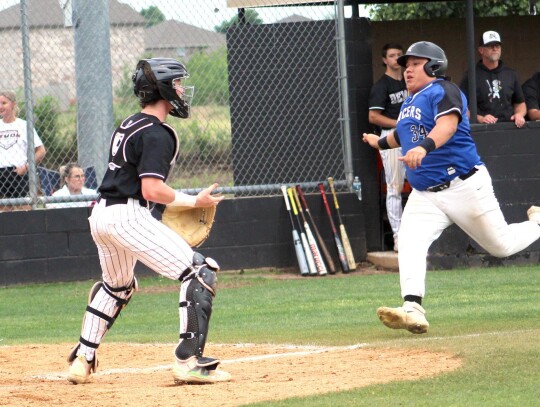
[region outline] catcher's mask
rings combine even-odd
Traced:
[[[408,48],[405,54],[398,58],[397,63],[403,67],[406,67],[407,61],[410,56],[429,59],[424,66],[424,70],[429,77],[444,77],[448,66],[448,61],[442,48],[431,42],[421,41],[413,44]]]
[[[152,58],[140,60],[132,77],[134,92],[141,102],[146,103],[162,99],[169,101],[172,105],[172,109],[169,113],[173,116],[186,119],[190,117],[190,108],[194,93],[194,86],[186,86],[182,85],[182,80],[187,79],[189,75],[184,65],[172,58]]]

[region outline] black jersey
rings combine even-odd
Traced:
[[[114,132],[111,138],[108,166],[102,182],[98,190],[104,198],[128,198],[143,199],[141,188],[141,178],[150,177],[161,179],[165,181],[177,157],[179,144],[177,135],[173,128],[167,124],[160,121],[154,116],[142,113],[137,113],[125,119]]]
[[[395,120],[398,118],[401,106],[407,95],[406,85],[404,79],[397,80],[383,73],[383,76],[372,86],[369,99],[369,110],[381,110],[383,116]]]
[[[534,75],[523,84],[522,89],[523,90],[526,103],[527,110],[534,109],[540,109],[540,72],[536,72]]]

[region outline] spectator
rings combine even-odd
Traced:
[[[526,103],[527,112],[527,116],[529,120],[540,120],[540,71],[535,73],[532,77],[525,82],[522,87]]]
[[[499,122],[506,122],[513,121],[518,128],[524,127],[525,121],[526,107],[522,89],[516,71],[504,65],[501,59],[502,47],[502,41],[499,34],[494,31],[485,31],[480,40],[478,50],[482,59],[477,63],[476,70],[477,122],[489,124]],[[467,97],[469,91],[468,72],[466,72],[460,87]]]
[[[395,128],[401,106],[407,94],[406,87],[402,72],[402,68],[397,62],[398,58],[403,55],[403,49],[400,44],[390,43],[383,46],[382,51],[382,60],[385,67],[385,72],[379,80],[372,87],[369,100],[369,122],[376,126],[376,132],[384,137]],[[402,211],[402,200],[401,193],[403,189],[405,174],[405,166],[399,159],[402,155],[401,147],[395,149],[381,150],[380,154],[385,173],[385,181],[387,185],[386,204],[388,219],[394,236],[394,251],[398,251],[398,232],[401,221]]]
[[[0,91],[0,115],[2,118],[0,125],[0,198],[18,198],[27,196],[29,191],[28,176],[28,159],[27,146],[28,142],[27,131],[27,122],[17,117],[18,109],[15,92],[9,91]],[[34,149],[34,157],[36,165],[40,163],[46,154],[45,148],[35,129],[33,133]],[[8,211],[13,210],[14,206],[7,206],[0,209]],[[23,206],[22,209],[28,209]]]
[[[53,193],[52,197],[80,195],[94,195],[98,193],[93,189],[84,187],[86,179],[83,168],[76,163],[70,163],[60,168],[60,173],[61,181],[63,185],[61,189]],[[84,207],[91,206],[93,202],[91,201],[78,201],[76,202],[68,202],[49,204],[48,208],[76,207]]]

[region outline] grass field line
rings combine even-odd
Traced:
[[[410,341],[427,341],[448,340],[485,337],[492,336],[517,335],[519,334],[532,333],[540,330],[540,328],[532,328],[528,329],[505,331],[499,331],[478,333],[458,335],[446,336],[420,336],[411,334],[410,339],[404,339]],[[369,343],[369,346],[377,346],[384,345],[390,343],[397,341],[395,340],[403,341],[404,338],[400,337],[395,339],[388,340]]]
[[[286,349],[304,349],[296,352],[274,353],[270,354],[258,355],[220,361],[223,364],[232,364],[265,360],[287,357],[297,357],[329,352],[347,350],[352,350],[369,347],[375,347],[384,346],[397,341],[404,341],[403,337],[393,339],[366,343],[361,343],[345,346],[313,346],[291,345],[272,345]],[[425,341],[450,340],[492,336],[497,336],[514,335],[539,331],[540,328],[535,329],[531,329],[508,331],[500,331],[447,336],[428,336],[420,337],[416,335],[410,337],[407,341]],[[143,368],[114,368],[96,372],[93,376],[104,376],[114,374],[139,374],[152,373],[158,371],[171,370],[171,364],[160,365]],[[30,376],[33,378],[52,381],[59,380],[65,380],[67,377],[67,372],[60,373],[56,372]],[[234,344],[233,347],[258,346],[254,344]],[[232,346],[225,344],[220,344],[217,346]],[[172,347],[176,344],[170,344]],[[143,346],[146,344],[139,344]]]

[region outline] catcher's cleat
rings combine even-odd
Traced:
[[[405,329],[413,333],[418,334],[426,333],[429,327],[429,324],[425,317],[425,311],[421,305],[414,302],[409,302],[405,301],[402,307],[395,308],[381,307],[377,309],[377,315],[383,324],[388,327],[394,329]]]
[[[94,361],[88,362],[84,356],[80,355],[74,359],[70,366],[68,374],[67,380],[74,384],[82,384],[88,382],[90,377],[90,372],[95,370],[94,365]]]
[[[528,219],[533,222],[535,222],[540,225],[540,207],[538,206],[531,206],[527,211]]]
[[[177,357],[173,369],[173,378],[177,384],[184,383],[190,383],[207,384],[219,382],[225,382],[231,380],[231,375],[227,372],[216,369],[220,361],[214,359],[195,356],[193,356],[186,360],[179,360]]]

